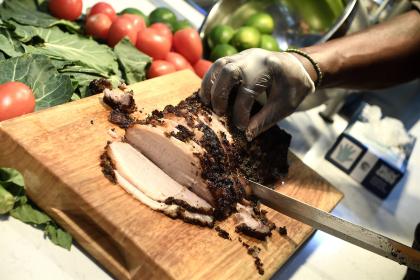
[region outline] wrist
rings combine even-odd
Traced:
[[[311,62],[305,57],[296,53],[290,53],[295,57],[296,57],[303,66],[306,71],[309,75],[312,81],[313,82],[315,83],[317,81],[318,77],[318,75],[313,66]]]

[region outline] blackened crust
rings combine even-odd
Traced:
[[[215,229],[218,233],[218,237],[219,236],[225,239],[230,240],[231,240],[229,233],[223,229],[218,226],[216,226]]]
[[[88,86],[88,91],[90,95],[98,94],[103,92],[106,89],[112,90],[112,86],[111,82],[106,79],[102,78],[99,79],[96,79],[90,82]]]
[[[271,231],[264,232],[255,230],[243,223],[242,223],[235,227],[235,231],[238,233],[242,233],[246,235],[257,239],[263,241],[265,241],[267,237],[268,237],[272,235]]]
[[[102,171],[106,178],[114,184],[118,183],[117,182],[114,170],[115,168],[112,161],[109,157],[106,151],[100,156],[100,166],[102,167]]]
[[[122,128],[127,128],[134,124],[134,119],[129,115],[125,113],[121,112],[117,110],[112,110],[110,114],[108,119],[109,121],[110,122],[117,125]]]
[[[208,210],[203,208],[199,208],[193,207],[184,201],[179,199],[175,199],[174,197],[169,197],[163,202],[168,205],[172,205],[174,204],[180,206],[186,210],[193,213],[197,213],[201,214],[208,215],[212,216],[214,214],[212,210],[210,209]]]

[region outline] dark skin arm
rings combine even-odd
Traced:
[[[345,37],[302,49],[318,62],[324,76],[321,88],[337,87],[357,89],[377,89],[394,85],[420,77],[420,12],[413,10],[386,22],[372,27],[366,30]],[[294,54],[303,64],[313,80],[317,80],[317,74],[308,60],[298,54]]]

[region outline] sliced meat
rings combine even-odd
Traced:
[[[158,202],[150,198],[132,184],[126,179],[120,175],[118,171],[114,171],[116,179],[118,183],[121,187],[135,198],[147,206],[156,211],[159,211],[167,215],[172,218],[179,218],[191,223],[198,224],[204,226],[213,227],[214,223],[214,218],[211,216],[203,214],[189,212],[180,206],[174,204],[170,205],[160,202]]]
[[[165,126],[154,127],[151,125],[135,125],[126,130],[125,138],[131,145],[137,149],[160,168],[168,175],[180,184],[187,187],[211,204],[214,205],[213,197],[207,187],[205,180],[201,178],[200,163],[199,158],[195,155],[200,154],[204,154],[204,150],[198,145],[183,142],[173,137],[168,137],[168,133],[172,131],[174,127],[169,127],[169,129],[165,129]]]
[[[271,222],[265,217],[265,213],[263,213],[255,206],[250,206],[237,203],[236,208],[238,212],[234,214],[234,219],[236,223],[236,231],[241,232],[249,236],[251,236],[260,240],[265,240],[267,236],[271,236],[271,231],[275,229],[275,225]]]
[[[133,94],[133,92],[128,90],[124,91],[120,89],[115,89],[111,90],[106,88],[105,90],[104,88],[104,94],[103,101],[114,110],[116,110],[122,113],[124,113],[129,114],[134,112],[136,108],[134,99]]]
[[[235,212],[236,230],[262,240],[270,235],[275,226],[256,205],[247,205],[244,201],[246,185],[246,178],[265,184],[274,182],[287,172],[287,154],[291,136],[277,127],[270,129],[251,142],[247,141],[243,132],[237,130],[231,123],[229,118],[216,116],[211,110],[203,105],[197,93],[174,106],[168,105],[162,111],[154,110],[147,118],[140,120],[131,119],[132,115],[122,112],[126,106],[119,91],[106,93],[109,103],[117,113],[130,117],[126,126],[125,143],[114,143],[108,146],[109,160],[103,163],[104,174],[110,179],[124,185],[135,186],[143,195],[137,193],[138,199],[153,209],[163,212],[172,217],[176,216],[188,221],[202,224],[212,218],[223,219]],[[118,120],[125,120],[119,114],[115,114]],[[115,176],[120,176],[125,180],[118,180]],[[117,170],[117,175],[113,174],[113,169]]]
[[[107,146],[107,153],[113,164],[115,170],[129,182],[150,198],[158,202],[169,202],[166,204],[177,204],[189,211],[205,214],[212,214],[213,210],[210,204],[174,180],[129,144],[121,142],[113,142]]]

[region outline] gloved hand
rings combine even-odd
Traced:
[[[250,141],[262,132],[274,125],[280,120],[294,112],[297,107],[308,94],[314,92],[315,88],[314,84],[301,62],[290,53],[280,52],[273,52],[261,49],[249,49],[237,54],[217,60],[209,70],[202,81],[202,86],[199,94],[204,104],[211,105],[216,114],[221,115],[226,114],[229,97],[235,89],[237,94],[233,107],[233,122],[240,129],[245,131],[248,140]],[[266,103],[260,111],[253,116],[249,116],[255,100],[265,94],[267,95]]]

